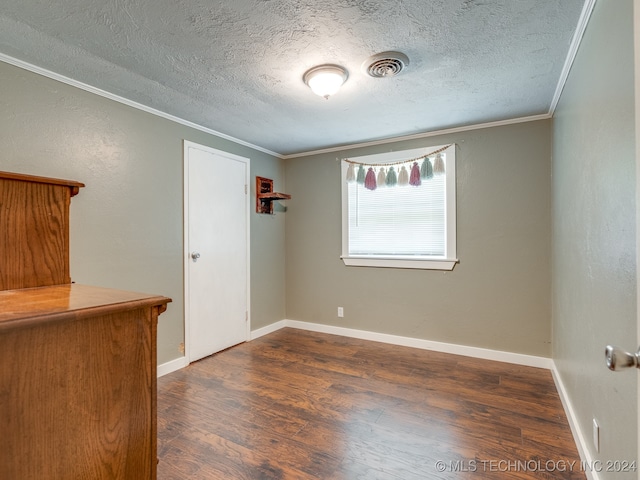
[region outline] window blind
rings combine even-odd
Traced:
[[[348,252],[349,256],[398,256],[415,258],[424,257],[444,257],[446,253],[446,175],[437,175],[418,186],[402,186],[386,187],[369,190],[363,184],[354,182],[347,185],[348,209],[349,248]]]

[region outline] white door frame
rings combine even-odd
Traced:
[[[251,324],[250,260],[250,214],[251,202],[249,197],[250,159],[185,140],[184,139],[183,162],[183,178],[184,182],[183,199],[184,212],[183,225],[183,248],[184,320],[184,354],[187,364],[191,363],[190,354],[190,330],[189,281],[189,268],[191,259],[189,249],[189,148],[200,150],[246,164],[245,186],[247,194],[246,229],[247,241],[246,240],[247,250],[246,254],[247,262],[246,280],[247,290],[247,303],[246,308],[247,312],[246,333],[245,341],[250,340]]]
[[[634,58],[635,124],[636,164],[636,184],[635,188],[636,194],[636,263],[637,297],[640,303],[640,193],[640,0],[634,0],[633,8],[634,12],[633,16]],[[637,423],[638,451],[637,461],[640,461],[640,370],[637,371],[637,394],[636,398],[638,414]],[[640,344],[640,309],[637,304],[636,308],[637,322],[637,344],[632,348],[637,348]]]

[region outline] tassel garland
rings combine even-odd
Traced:
[[[433,169],[434,174],[441,174],[445,173],[445,169],[444,162],[440,153],[436,157],[434,164]]]
[[[386,176],[386,183],[385,181],[386,186],[390,186],[391,187],[396,185],[398,181],[396,173],[393,167],[390,167],[388,172]]]
[[[369,189],[370,190],[375,190],[377,186],[376,181],[376,176],[374,171],[372,167],[369,167],[365,179],[364,184],[365,188]]]
[[[403,165],[399,173],[398,178],[398,185],[403,186],[408,185],[409,183],[409,178],[408,173],[405,166]]]
[[[442,153],[454,144],[437,149],[420,157],[393,162],[369,165],[348,159],[342,159],[348,163],[345,180],[349,183],[357,182],[372,191],[385,186],[392,187],[396,185],[405,186],[405,185],[420,186],[426,181],[431,179],[436,175],[441,175],[445,173],[445,158]]]
[[[428,157],[425,157],[420,170],[421,178],[424,179],[431,179],[433,176],[433,170],[431,162]]]
[[[422,182],[421,181],[420,169],[417,162],[414,162],[411,171],[409,180],[409,184],[413,186],[420,186]]]
[[[349,163],[346,175],[346,180],[348,183],[352,183],[356,180],[355,176],[354,165],[353,163]]]

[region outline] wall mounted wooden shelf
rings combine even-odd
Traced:
[[[291,199],[291,195],[275,192],[273,190],[273,180],[264,177],[256,176],[256,212],[262,214],[273,214],[273,201],[278,200],[286,200]]]

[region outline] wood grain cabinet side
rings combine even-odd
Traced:
[[[0,290],[26,288],[70,283],[69,260],[69,206],[71,197],[77,194],[84,185],[79,182],[6,172],[0,172]]]
[[[0,479],[155,479],[157,466],[156,379],[156,341],[157,321],[170,299],[162,297],[73,284],[0,292],[0,433]]]

